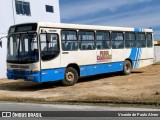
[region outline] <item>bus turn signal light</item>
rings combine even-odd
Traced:
[[[39,73],[39,70],[34,70],[34,73]]]

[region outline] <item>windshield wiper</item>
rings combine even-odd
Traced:
[[[36,40],[32,38],[34,38],[34,33],[27,32],[28,35],[31,40],[33,41]]]
[[[32,40],[32,37],[30,33],[28,31],[27,33],[28,35],[31,40]]]

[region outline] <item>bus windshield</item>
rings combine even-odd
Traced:
[[[26,63],[24,64],[38,62],[39,58],[38,51],[37,34],[32,32],[32,33],[27,32],[27,33],[11,34],[8,38],[8,47],[7,58],[7,62],[12,63],[19,63],[21,64]]]

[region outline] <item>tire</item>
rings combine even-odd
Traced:
[[[73,86],[76,82],[77,84],[78,78],[78,74],[76,70],[74,68],[70,67],[66,69],[65,74],[65,79],[62,81],[61,82],[63,86]]]
[[[130,61],[128,60],[127,59],[124,63],[123,68],[123,73],[124,75],[128,75],[131,74],[132,70],[132,65]]]

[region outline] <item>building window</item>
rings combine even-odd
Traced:
[[[47,5],[46,6],[46,12],[54,13],[54,11],[53,6]]]
[[[16,6],[16,13],[20,15],[24,15],[31,16],[30,7],[30,3],[29,2],[25,2],[16,0],[15,2]]]

